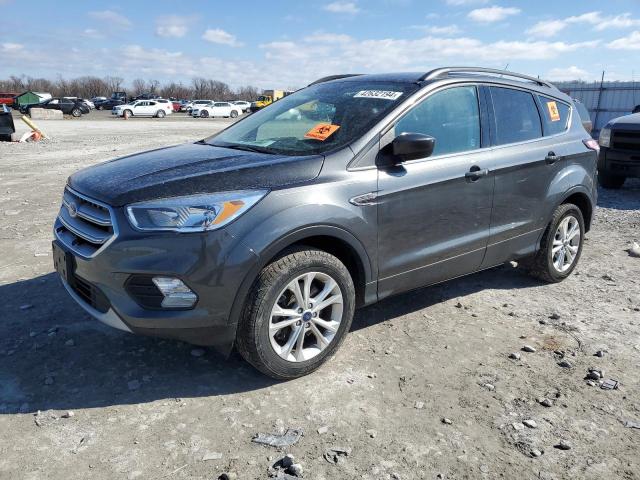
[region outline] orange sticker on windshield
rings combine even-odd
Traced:
[[[557,105],[555,101],[549,101],[548,103],[547,101],[547,106],[550,116],[551,121],[553,122],[558,121],[561,119],[559,111]]]
[[[304,136],[306,138],[316,139],[317,140],[324,141],[336,131],[340,128],[340,126],[327,123],[320,123],[315,126],[307,132]]]

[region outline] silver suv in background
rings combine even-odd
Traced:
[[[546,81],[509,72],[474,68],[441,68],[429,72],[368,75],[340,75],[321,79],[201,141],[128,156],[79,171],[69,178],[54,230],[53,261],[69,294],[88,312],[109,325],[134,333],[175,338],[229,352],[234,344],[247,361],[266,374],[281,379],[298,377],[316,369],[334,354],[349,331],[355,309],[394,295],[516,260],[544,282],[559,282],[569,276],[579,260],[596,204],[596,143],[585,131],[571,99]]]

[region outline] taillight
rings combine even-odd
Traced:
[[[583,140],[583,144],[588,148],[594,151],[599,152],[600,148],[598,141],[595,140],[590,138],[591,139],[587,139]]]

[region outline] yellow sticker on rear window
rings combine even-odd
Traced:
[[[317,140],[324,141],[336,131],[340,128],[340,126],[327,123],[320,123],[315,126],[307,132],[304,136],[306,138],[316,139]]]
[[[551,101],[547,102],[547,107],[549,112],[550,118],[552,122],[558,121],[561,119],[557,104],[555,101]]]

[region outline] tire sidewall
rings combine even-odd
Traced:
[[[77,108],[74,108],[71,113],[73,117],[80,117],[82,115],[81,111]]]
[[[547,268],[549,273],[554,280],[559,281],[568,277],[573,271],[579,262],[582,252],[584,242],[585,230],[584,220],[580,210],[577,206],[566,204],[562,213],[549,227],[549,231],[547,237],[545,247],[545,256],[547,264]],[[553,263],[553,255],[552,251],[553,245],[553,240],[557,229],[561,222],[569,215],[574,216],[578,221],[580,228],[580,239],[579,248],[575,258],[570,268],[563,272],[559,272],[555,267]]]
[[[260,305],[257,311],[255,326],[256,330],[255,334],[257,351],[262,361],[269,370],[281,378],[292,378],[304,375],[316,369],[336,352],[350,328],[355,308],[355,292],[352,280],[346,268],[340,263],[341,268],[323,261],[321,257],[309,257],[289,270],[269,286],[260,300]],[[301,362],[290,362],[283,359],[272,348],[269,333],[269,323],[272,308],[279,295],[290,281],[303,274],[312,271],[324,273],[332,277],[337,283],[341,291],[343,302],[343,316],[337,333],[330,345],[320,353],[311,359]]]

